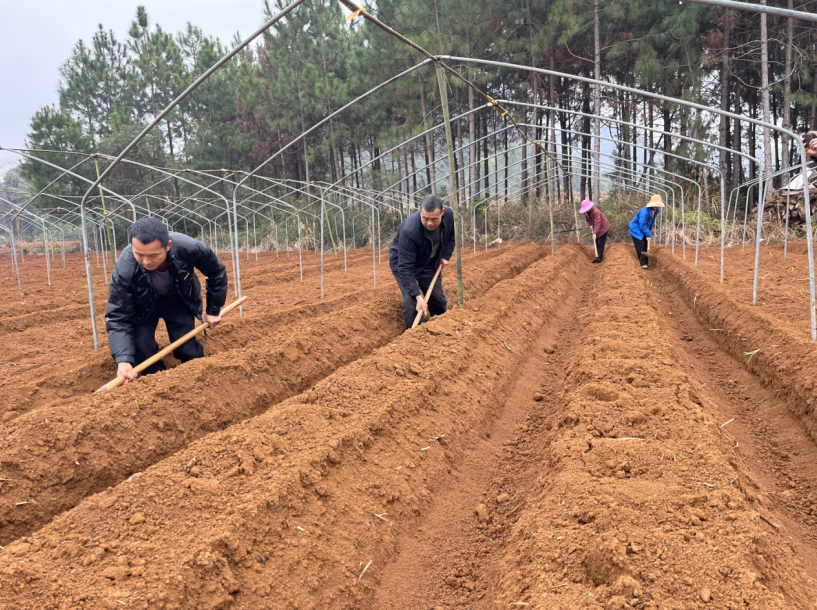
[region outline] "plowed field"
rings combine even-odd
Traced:
[[[0,389],[0,608],[280,609],[369,608],[460,610],[487,608],[810,609],[817,607],[817,456],[812,367],[817,355],[807,335],[807,291],[801,322],[776,321],[766,305],[750,308],[738,282],[721,287],[709,272],[662,251],[649,271],[638,268],[630,246],[612,244],[603,265],[592,265],[589,251],[572,244],[556,251],[530,244],[463,257],[466,305],[403,333],[399,293],[385,261],[372,284],[371,251],[351,252],[347,272],[341,259],[327,258],[326,298],[320,299],[319,259],[307,254],[302,285],[295,256],[242,261],[242,288],[248,299],[244,317],[232,315],[204,341],[207,356],[104,394],[89,393],[115,373],[105,345],[92,352],[82,257],[54,266],[51,289],[45,285],[44,260],[31,256],[26,261],[22,299],[13,284],[8,258],[0,258],[6,316],[0,318],[3,375]],[[443,277],[449,304],[456,302],[451,272]],[[102,323],[106,290],[99,281],[97,309]]]

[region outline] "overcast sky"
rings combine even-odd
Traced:
[[[120,41],[125,39],[131,23],[135,17],[137,5],[145,5],[152,24],[159,24],[166,31],[175,33],[184,29],[188,21],[200,27],[206,35],[219,37],[223,43],[229,44],[237,31],[245,38],[262,24],[264,0],[101,0],[0,0],[0,128],[0,147],[23,147],[30,119],[39,108],[58,101],[59,66],[67,60],[76,42],[81,38],[88,43],[100,23],[107,29],[112,29]],[[0,173],[20,157],[0,150]]]

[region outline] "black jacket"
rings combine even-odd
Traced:
[[[117,363],[127,362],[135,365],[135,353],[133,338],[134,327],[148,318],[153,311],[159,295],[153,285],[151,274],[135,260],[130,244],[121,252],[110,285],[105,321],[111,352]],[[201,319],[202,311],[201,285],[193,269],[198,269],[206,277],[207,303],[206,314],[218,315],[226,300],[228,285],[226,269],[215,253],[206,245],[184,234],[171,232],[170,237],[172,245],[168,253],[168,266],[176,292],[195,317]]]
[[[430,259],[433,245],[430,238],[425,235],[425,229],[421,222],[419,210],[401,223],[390,248],[389,257],[390,267],[397,280],[411,298],[421,294],[416,279],[417,274],[425,268]],[[439,264],[440,259],[450,260],[455,248],[454,218],[452,209],[444,206],[443,219],[441,223],[440,247],[435,264]]]

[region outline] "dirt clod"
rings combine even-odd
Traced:
[[[484,504],[480,503],[477,507],[475,511],[478,517],[479,522],[484,524],[489,522],[489,513],[487,508]]]
[[[144,523],[146,520],[145,514],[141,512],[136,513],[130,518],[129,523],[132,525],[136,525]]]

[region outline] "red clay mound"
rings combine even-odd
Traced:
[[[764,520],[763,510],[750,504],[743,492],[742,475],[733,451],[734,443],[702,408],[696,380],[680,356],[662,318],[650,303],[642,270],[637,267],[629,248],[614,245],[599,273],[581,343],[574,356],[554,414],[537,423],[549,430],[541,488],[526,498],[526,506],[513,529],[495,607],[578,608],[696,608],[708,603],[717,608],[810,608],[810,591],[805,574],[778,532]]]
[[[582,265],[588,266],[587,259],[571,246],[535,264],[516,278],[500,284],[478,304],[479,313],[458,310],[400,337],[394,343],[328,377],[309,392],[285,401],[259,417],[208,436],[115,489],[90,498],[40,531],[36,538],[12,543],[0,557],[0,586],[5,593],[0,608],[67,607],[82,600],[91,607],[116,607],[119,599],[134,608],[319,608],[357,605],[369,595],[380,565],[395,553],[394,534],[417,518],[467,446],[471,429],[491,417],[534,333],[546,323]]]
[[[245,346],[181,365],[167,372],[151,376],[110,393],[80,397],[64,405],[47,409],[36,409],[0,426],[0,454],[2,459],[0,507],[0,544],[6,543],[37,528],[91,494],[118,483],[204,435],[260,413],[276,403],[305,390],[334,371],[386,344],[404,331],[398,291],[393,284],[386,288],[372,290],[367,299],[323,316],[282,327]],[[546,248],[524,245],[470,268],[466,277],[468,294],[481,295],[499,280],[512,277],[546,254]],[[448,284],[448,295],[456,294]]]

